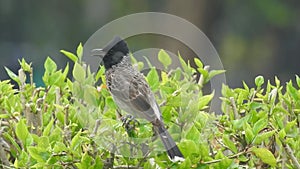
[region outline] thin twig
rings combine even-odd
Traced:
[[[239,117],[238,110],[237,112],[237,107],[235,101],[233,97],[228,98],[230,99],[231,107],[232,105],[234,115],[234,119],[238,119]]]
[[[20,90],[20,98],[22,106],[22,108],[25,108],[26,100],[24,95],[25,83],[26,79],[26,75],[23,70],[24,69],[19,69],[18,74],[20,81],[19,92]]]
[[[295,168],[296,166],[296,169],[300,169],[300,165],[297,159],[294,155],[293,151],[288,144],[285,143],[284,140],[281,140],[283,146],[287,154],[288,154],[292,161],[294,165]]]
[[[69,122],[69,104],[68,104],[64,107],[65,111],[64,124],[66,126],[68,126]]]
[[[92,133],[91,133],[90,137],[93,137],[91,138],[95,137],[98,131],[98,129],[100,125],[101,120],[99,119],[97,119],[95,123],[95,126]]]
[[[199,79],[198,82],[198,86],[199,84],[202,89],[203,86],[205,81],[203,80],[205,80],[203,75],[201,74]],[[211,66],[207,65],[206,66],[205,65],[203,69],[207,71],[208,71],[210,67]]]
[[[118,166],[116,166],[112,169],[143,169],[143,167],[133,166],[122,165]]]
[[[232,159],[240,156],[248,152],[249,151],[244,150],[244,151],[238,153],[227,157],[227,158],[218,159],[204,162],[201,162],[201,164],[211,164],[221,162],[223,160],[228,159]]]
[[[285,151],[287,154],[291,159],[294,165],[295,168],[296,166],[296,169],[300,169],[300,164],[295,156],[293,151],[289,145],[285,142],[285,140],[279,137],[279,139],[283,146]],[[275,130],[276,134],[280,134],[279,133],[276,129],[272,124],[273,123],[269,123],[270,126]]]
[[[30,68],[30,83],[32,87],[33,85],[33,68]]]
[[[2,140],[2,130],[0,130],[0,161],[2,162],[2,166],[11,166],[10,162],[9,161],[6,156],[6,154],[4,148],[5,147],[9,146],[8,145],[4,140],[3,138]]]

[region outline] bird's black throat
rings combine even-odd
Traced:
[[[109,69],[112,68],[112,66],[119,64],[125,56],[122,52],[114,52],[114,54],[105,56],[103,59],[104,66],[107,71]]]
[[[107,44],[103,49],[106,53],[103,58],[103,61],[105,69],[107,70],[111,68],[112,68],[112,66],[117,64],[121,62],[126,55],[128,55],[129,51],[128,47],[125,41],[119,37],[115,37],[112,41]]]

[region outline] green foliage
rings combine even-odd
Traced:
[[[283,87],[276,76],[274,86],[260,75],[254,80],[255,88],[251,88],[243,81],[243,88],[232,89],[228,86],[223,85],[222,92],[222,115],[215,116],[212,112],[208,112],[210,102],[214,96],[214,92],[204,95],[202,91],[203,86],[215,76],[225,71],[221,70],[211,70],[198,59],[193,60],[198,67],[194,68],[178,54],[178,59],[182,68],[170,69],[172,61],[167,53],[162,50],[158,53],[158,59],[163,64],[165,69],[158,71],[149,62],[150,70],[145,77],[155,95],[168,130],[177,143],[185,158],[184,162],[170,162],[159,140],[154,139],[151,124],[140,119],[126,118],[124,112],[118,110],[105,85],[95,87],[95,82],[100,79],[105,82],[104,70],[103,65],[97,72],[92,73],[89,68],[82,60],[83,47],[80,43],[75,54],[61,50],[74,64],[73,70],[69,70],[68,63],[63,70],[59,70],[55,62],[49,56],[44,63],[45,70],[43,78],[46,87],[36,87],[32,81],[25,83],[27,76],[31,77],[33,72],[31,65],[22,58],[18,75],[6,68],[9,77],[19,84],[14,88],[8,80],[0,81],[0,152],[6,152],[0,155],[0,162],[3,167],[20,168],[123,168],[129,167],[158,168],[241,168],[245,167],[254,168],[292,168],[299,165],[300,151],[299,120],[300,122],[300,79],[296,76],[297,87],[290,81]],[[67,75],[71,71],[75,81],[68,79]],[[133,63],[144,67],[132,57]],[[200,78],[196,80],[195,73],[200,73]]]

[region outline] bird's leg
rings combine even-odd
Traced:
[[[136,129],[138,125],[139,127],[140,123],[131,115],[126,115],[122,117],[121,118],[122,123],[123,121],[123,126],[124,126],[126,131],[130,138],[131,137],[135,137],[137,136]]]

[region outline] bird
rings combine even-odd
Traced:
[[[184,157],[182,153],[169,133],[165,127],[159,107],[157,103],[154,95],[145,79],[144,75],[134,68],[131,63],[129,52],[130,52],[127,44],[120,36],[115,36],[104,48],[100,49],[93,49],[92,51],[93,55],[102,57],[102,63],[105,69],[106,85],[113,98],[114,101],[119,108],[132,115],[135,117],[145,119],[151,123],[153,127],[155,134],[159,136],[167,152],[168,157],[172,161],[184,161]]]

